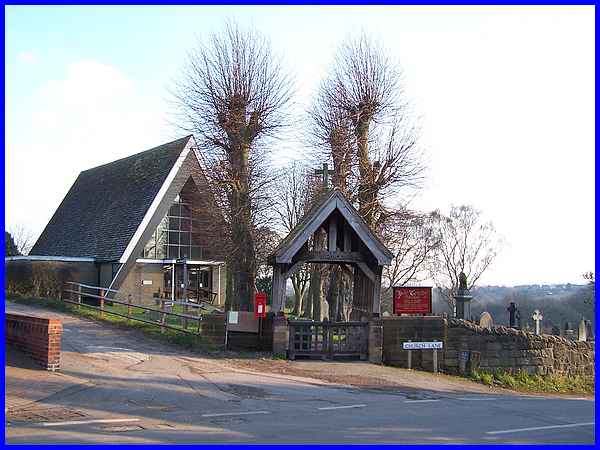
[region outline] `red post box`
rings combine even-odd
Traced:
[[[256,318],[263,317],[261,318],[266,318],[266,310],[267,298],[266,293],[262,292],[257,292],[255,295],[255,316]]]

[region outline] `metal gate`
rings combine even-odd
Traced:
[[[299,320],[289,320],[289,358],[293,360],[297,356],[317,356],[323,359],[332,359],[337,356],[352,357],[358,357],[362,360],[366,360],[368,353],[368,322],[339,322]]]

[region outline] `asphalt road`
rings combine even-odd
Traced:
[[[393,443],[412,444],[459,443],[594,443],[594,401],[589,399],[464,392],[396,389],[390,391],[362,389],[325,383],[318,380],[262,373],[254,373],[229,367],[224,360],[206,358],[165,347],[134,332],[123,332],[88,321],[64,316],[62,376],[68,379],[63,388],[44,398],[21,403],[8,413],[5,434],[7,443],[271,443]]]

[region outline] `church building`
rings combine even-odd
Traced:
[[[31,250],[29,256],[5,258],[6,265],[35,265],[43,262],[45,266],[65,268],[75,281],[113,290],[141,299],[146,298],[189,299],[209,302],[216,306],[225,304],[226,267],[223,235],[224,218],[216,203],[202,168],[200,155],[194,136],[190,135],[180,139],[122,159],[81,172]]]

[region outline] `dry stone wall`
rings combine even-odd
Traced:
[[[466,321],[452,318],[447,323],[444,364],[447,372],[460,372],[461,360],[461,352],[468,352],[469,360],[482,370],[495,372],[500,371],[514,373],[520,370],[532,374],[585,375],[594,377],[594,342],[572,342],[562,337],[549,335],[540,335],[502,326],[498,326],[487,329]],[[474,357],[477,353],[473,352],[478,352],[478,364]]]
[[[585,375],[594,377],[594,342],[574,342],[558,336],[546,335],[538,336],[532,333],[502,326],[485,328],[468,321],[431,316],[419,317],[403,316],[383,318],[381,322],[383,326],[382,353],[383,363],[406,368],[408,364],[408,351],[402,349],[402,343],[408,341],[444,341],[443,349],[439,354],[439,369],[448,373],[462,373],[474,369],[515,373],[521,370],[531,374]],[[433,352],[430,350],[412,351],[411,364],[413,368],[430,371],[433,367]]]

